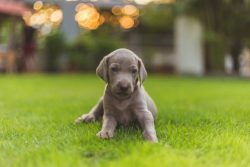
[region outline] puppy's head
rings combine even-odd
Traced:
[[[109,86],[111,90],[112,94],[119,98],[125,98],[130,96],[134,91],[137,84],[138,83],[141,85],[145,79],[147,75],[147,73],[143,63],[139,57],[134,53],[131,51],[127,49],[117,49],[108,55],[104,57],[97,68],[96,72],[98,76],[100,76]]]

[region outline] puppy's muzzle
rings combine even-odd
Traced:
[[[117,86],[120,94],[129,94],[131,91],[131,87],[130,83],[122,81],[120,82],[119,82]]]
[[[120,91],[125,92],[127,92],[128,91],[130,87],[129,88],[129,84],[120,84],[119,87]]]

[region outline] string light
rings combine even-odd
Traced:
[[[92,30],[96,29],[106,22],[110,24],[117,25],[124,29],[129,29],[135,27],[138,23],[138,18],[140,14],[137,6],[131,4],[146,5],[152,2],[159,3],[164,3],[168,4],[176,2],[176,0],[127,0],[130,4],[115,6],[111,7],[111,12],[102,12],[97,9],[94,5],[98,0],[90,0],[90,3],[78,3],[75,8],[76,13],[75,16],[75,20],[81,28]],[[34,13],[28,12],[23,15],[23,19],[27,25],[36,28],[41,28],[46,25],[46,32],[49,26],[54,27],[59,26],[63,19],[63,13],[57,6],[45,4],[40,0],[34,3],[33,5]],[[79,1],[77,0],[64,0],[67,1]]]

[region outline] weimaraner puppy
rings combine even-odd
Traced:
[[[86,122],[91,122],[97,120],[101,118],[103,119],[102,127],[101,131],[97,133],[97,136],[104,139],[108,139],[113,137],[117,124],[127,125],[133,121],[138,121],[143,129],[143,133],[145,140],[153,142],[158,142],[154,124],[154,120],[156,115],[157,109],[154,102],[143,88],[142,84],[145,79],[147,75],[146,70],[142,61],[136,54],[131,51],[127,49],[118,49],[103,58],[96,70],[97,75],[103,79],[107,83],[105,91],[103,96],[92,110],[87,114],[85,114],[75,120],[75,123]]]

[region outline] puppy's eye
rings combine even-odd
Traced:
[[[137,69],[131,69],[131,73],[136,74],[137,73]]]
[[[111,71],[114,72],[118,72],[118,68],[116,67],[111,67]]]

